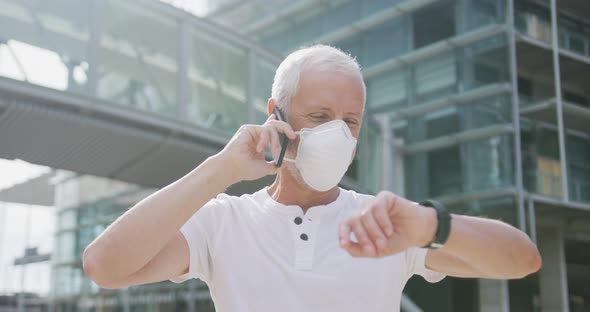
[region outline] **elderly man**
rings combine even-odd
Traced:
[[[374,197],[337,187],[352,160],[363,117],[366,93],[359,66],[352,57],[333,47],[317,45],[293,52],[280,65],[276,72],[268,105],[269,119],[262,125],[243,125],[221,152],[211,157],[185,176],[141,201],[110,225],[84,252],[83,263],[86,274],[103,288],[117,288],[166,280],[181,282],[191,278],[198,278],[208,283],[217,311],[399,311],[401,294],[405,284],[415,273],[434,283],[446,276],[502,279],[521,278],[540,269],[541,261],[538,250],[525,234],[505,223],[481,218],[449,214],[442,204],[432,201],[417,204],[385,190]],[[257,192],[236,197],[221,192],[239,181],[256,179],[276,173],[275,183]],[[280,133],[289,138],[283,164],[265,160],[264,153],[267,147],[276,159],[282,151]]]

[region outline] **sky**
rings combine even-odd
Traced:
[[[38,246],[40,253],[50,252],[52,248],[55,225],[55,211],[53,207],[37,206],[0,202],[0,293],[12,293],[21,290],[21,267],[16,267],[12,264],[15,258],[23,255],[25,246]],[[48,172],[51,168],[30,164],[20,160],[10,160],[0,159],[0,190],[1,190]],[[44,295],[48,294],[50,281],[50,263],[43,263],[27,266],[25,276],[24,289]],[[29,224],[30,231],[27,237],[27,224]]]

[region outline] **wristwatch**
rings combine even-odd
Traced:
[[[429,207],[435,209],[437,214],[438,225],[436,230],[434,239],[428,244],[422,247],[425,248],[434,249],[438,249],[442,247],[446,242],[449,236],[451,229],[451,215],[443,204],[437,201],[433,200],[426,200],[419,203],[420,206]]]

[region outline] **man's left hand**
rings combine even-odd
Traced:
[[[340,246],[345,249],[354,257],[382,257],[392,255],[403,251],[411,247],[421,247],[431,242],[434,237],[437,225],[436,211],[430,208],[426,208],[390,192],[383,191],[379,193],[371,203],[358,215],[349,218],[342,223],[339,228],[339,236]],[[356,241],[351,240],[351,233],[355,235]]]

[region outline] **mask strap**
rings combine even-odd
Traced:
[[[283,157],[283,161],[291,162],[292,163],[296,163],[295,159],[289,158],[285,156]],[[294,131],[295,136],[296,135],[300,135],[301,133],[301,131]]]

